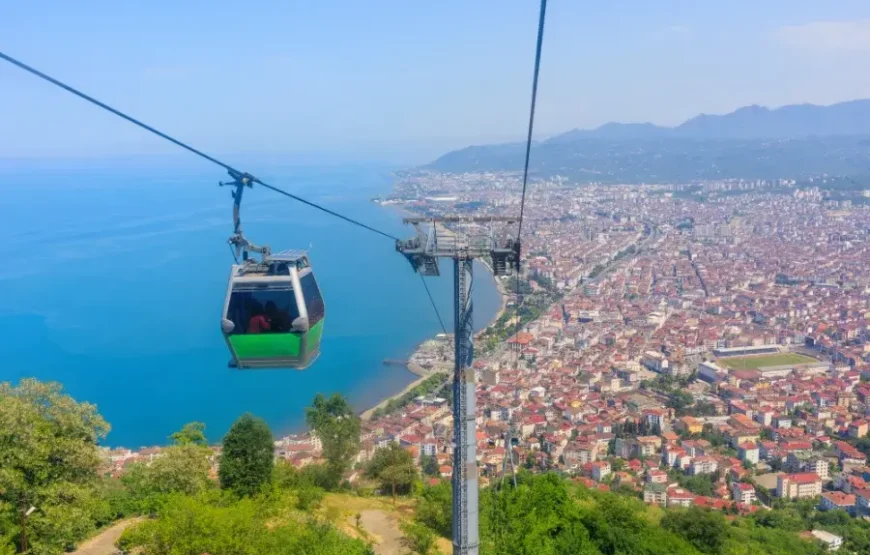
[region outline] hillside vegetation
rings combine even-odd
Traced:
[[[377,552],[434,554],[449,547],[451,520],[451,489],[447,481],[425,486],[410,454],[394,444],[381,450],[357,472],[360,478],[352,485],[345,479],[351,470],[349,461],[358,447],[358,420],[342,397],[316,398],[306,415],[324,441],[325,463],[298,468],[272,459],[272,436],[262,419],[243,414],[222,441],[223,457],[217,480],[213,474],[214,452],[207,444],[204,426],[193,422],[171,436],[172,445],[150,463],[133,463],[119,479],[102,474],[98,442],[109,428],[93,406],[73,400],[59,386],[26,379],[18,386],[0,385],[0,554],[56,555],[70,550],[101,527],[130,516],[146,517],[125,531],[118,543],[123,550],[148,555],[293,555],[372,555],[381,540],[365,526],[367,520],[390,534],[390,550]],[[555,474],[520,474],[516,489],[510,483],[481,490],[480,534],[482,554],[535,555],[666,555],[722,554],[822,555],[822,546],[797,534],[812,528],[826,529],[845,537],[844,553],[870,553],[870,524],[841,513],[818,513],[810,502],[739,518],[701,509],[677,510],[646,506],[630,492],[618,494],[589,489]]]

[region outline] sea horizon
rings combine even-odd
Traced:
[[[391,241],[263,189],[246,191],[241,220],[249,239],[280,248],[307,248],[327,306],[322,356],[309,370],[242,371],[227,369],[228,354],[219,330],[219,316],[232,257],[226,242],[231,230],[229,190],[216,185],[227,176],[206,166],[177,173],[174,168],[128,169],[85,165],[75,170],[18,163],[14,168],[0,166],[0,189],[6,200],[0,216],[11,225],[9,238],[0,248],[9,263],[0,272],[0,330],[5,338],[0,351],[6,362],[0,380],[15,383],[25,377],[59,381],[75,399],[94,403],[113,428],[102,445],[133,448],[166,444],[171,433],[190,421],[205,421],[209,443],[218,443],[232,422],[246,411],[265,418],[276,437],[304,430],[304,409],[317,393],[343,393],[359,412],[402,390],[417,377],[405,368],[382,365],[384,359],[406,359],[420,343],[442,331],[419,279]],[[390,168],[381,164],[341,164],[269,171],[264,180],[399,237],[411,236],[413,229],[402,225],[399,211],[373,203],[370,199],[391,192]],[[501,301],[490,273],[477,264],[478,281],[474,293],[476,330],[489,324]],[[442,277],[426,279],[448,331],[452,328],[452,272],[444,271]]]

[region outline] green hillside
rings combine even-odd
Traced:
[[[57,386],[26,379],[18,386],[0,385],[0,554],[54,555],[75,549],[82,541],[115,522],[137,516],[117,542],[125,552],[147,555],[367,555],[375,553],[445,553],[449,548],[452,502],[449,482],[425,486],[408,452],[394,445],[380,450],[357,473],[360,479],[351,484],[344,479],[352,472],[349,464],[359,448],[359,423],[341,396],[317,397],[305,416],[324,439],[325,463],[298,468],[273,461],[272,435],[262,420],[243,414],[223,439],[220,470],[214,476],[214,451],[208,447],[204,426],[193,422],[171,436],[172,445],[153,461],[130,464],[118,478],[104,473],[98,443],[109,427],[92,405],[74,401]],[[481,493],[480,530],[482,554],[517,555],[674,555],[721,554],[822,555],[822,546],[799,535],[809,529],[826,529],[845,538],[843,553],[870,553],[870,524],[840,512],[818,513],[813,500],[739,517],[703,509],[677,510],[644,505],[630,488],[613,493],[591,489],[555,474],[534,475],[523,472],[516,486],[485,488]]]

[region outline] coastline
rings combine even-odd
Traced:
[[[437,368],[427,370],[413,360],[419,355],[424,344],[431,340],[431,338],[418,345],[412,352],[406,370],[418,376],[399,392],[384,398],[375,405],[361,412],[359,417],[364,421],[369,421],[376,410],[384,407],[391,401],[399,398],[424,382],[432,375],[441,370]],[[507,292],[501,280],[494,275],[486,261],[480,260],[481,264],[487,269],[491,278],[495,283],[495,287],[501,298],[499,308],[488,324],[474,334],[475,339],[485,332],[504,315],[507,309]]]
[[[385,407],[391,400],[399,398],[428,379],[435,372],[427,372],[424,368],[413,362],[411,362],[407,365],[406,370],[418,376],[404,388],[395,394],[384,398],[378,403],[360,413],[360,417],[362,421],[369,421],[374,413],[377,409]],[[414,352],[416,355],[417,348]]]

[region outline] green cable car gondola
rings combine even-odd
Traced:
[[[223,311],[222,330],[233,358],[231,364],[238,368],[287,368],[304,369],[314,362],[320,351],[320,341],[324,324],[325,306],[306,253],[299,251],[285,251],[264,257],[262,262],[247,261],[242,264],[233,264]]]
[[[280,368],[305,369],[315,361],[319,354],[325,314],[325,306],[307,255],[304,251],[286,250],[273,255],[268,246],[257,246],[247,241],[241,230],[239,213],[243,189],[252,185],[250,175],[230,172],[235,181],[226,184],[235,186],[233,216],[235,233],[229,240],[237,262],[232,266],[222,313],[221,329],[232,358],[229,366],[242,369],[253,368]],[[261,254],[261,260],[249,259],[249,252]]]

